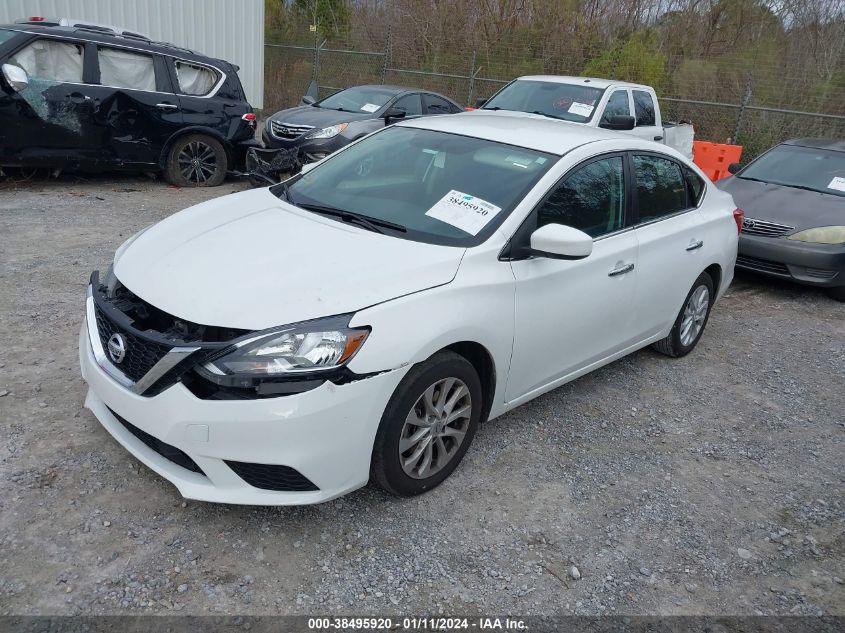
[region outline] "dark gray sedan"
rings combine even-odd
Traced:
[[[265,147],[275,149],[298,149],[300,160],[304,163],[319,160],[346,145],[396,120],[428,115],[457,113],[463,111],[462,107],[450,99],[435,93],[403,87],[379,85],[363,85],[342,90],[316,103],[310,97],[303,97],[303,105],[278,112],[269,118],[262,133],[262,139]]]
[[[741,169],[731,164],[732,177],[718,181],[717,186],[730,193],[745,215],[738,250],[737,267],[810,285],[826,288],[831,296],[840,301],[845,301],[845,140],[797,139],[785,142],[771,149]]]

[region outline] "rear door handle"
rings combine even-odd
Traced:
[[[686,247],[687,252],[688,251],[693,251],[703,247],[704,243],[703,240],[691,240],[690,244]]]
[[[654,136],[654,141],[659,141],[663,140],[663,136]]]
[[[634,270],[635,266],[632,262],[615,268],[608,273],[608,276],[612,277],[621,275],[625,274]]]
[[[158,108],[168,110],[173,110],[178,109],[178,106],[174,104],[162,102],[163,103],[157,103],[156,106]]]

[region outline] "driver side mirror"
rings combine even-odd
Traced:
[[[2,72],[4,77],[13,90],[20,92],[28,86],[28,77],[26,71],[21,67],[10,64],[2,64]]]
[[[593,238],[584,232],[569,226],[558,224],[547,224],[534,231],[530,237],[530,244],[531,254],[536,256],[553,259],[574,260],[585,258],[591,254],[593,246]]]
[[[727,169],[730,174],[735,174],[739,172],[742,166],[738,163],[732,163],[730,164],[729,164]]]
[[[607,120],[600,123],[599,127],[606,129],[617,130],[632,130],[635,126],[635,117],[628,115],[613,115]]]
[[[484,106],[488,100],[487,98],[477,98],[475,106],[476,108],[480,108]]]
[[[393,119],[401,119],[406,116],[406,112],[395,108],[391,108],[386,111],[382,117],[385,121],[385,125],[389,125]]]
[[[309,95],[301,96],[301,100],[300,104],[303,105],[312,105],[317,101],[314,97]]]

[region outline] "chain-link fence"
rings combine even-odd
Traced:
[[[356,40],[357,47],[332,45],[311,34],[311,41],[294,38],[296,43],[271,43],[266,45],[265,79],[266,111],[271,112],[296,105],[313,80],[317,82],[321,98],[344,87],[367,83],[399,85],[434,90],[466,105],[475,105],[477,99],[488,97],[515,76],[530,74],[583,74],[596,68],[583,59],[570,59],[558,49],[565,44],[555,43],[555,48],[534,46],[526,41],[518,45],[474,48],[459,44],[439,47],[450,54],[421,55],[418,45],[396,35],[403,27],[398,25],[391,36],[391,26]],[[743,145],[743,161],[747,161],[771,146],[789,138],[812,137],[845,138],[845,83],[839,80],[822,82],[802,67],[778,67],[779,61],[771,56],[761,59],[740,55],[717,58],[693,58],[679,54],[667,57],[661,68],[661,85],[656,85],[665,121],[688,121],[696,126],[696,139]],[[601,76],[624,79],[633,75],[627,64],[638,63],[614,57],[601,68]],[[838,56],[832,60],[835,78],[842,70],[842,61]]]

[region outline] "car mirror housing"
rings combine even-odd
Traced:
[[[591,254],[593,246],[593,238],[584,232],[572,227],[560,224],[548,224],[539,228],[532,233],[530,239],[531,254],[535,256],[554,259],[575,260],[585,258]]]
[[[599,127],[606,129],[617,130],[621,130],[625,131],[634,129],[635,125],[635,117],[628,115],[615,115],[606,120],[601,122]]]
[[[735,174],[739,172],[742,166],[738,163],[730,163],[727,169],[730,174]]]
[[[488,100],[487,98],[477,98],[475,106],[476,108],[480,108],[486,104]]]
[[[313,97],[309,95],[304,95],[306,96],[301,97],[301,105],[312,105],[316,103],[316,99]]]
[[[21,67],[11,64],[2,64],[2,72],[4,77],[13,90],[20,92],[28,86],[28,77],[26,71]]]
[[[406,112],[395,108],[390,108],[384,113],[383,117],[385,121],[385,125],[389,125],[392,120],[397,119],[401,119],[406,116]]]

